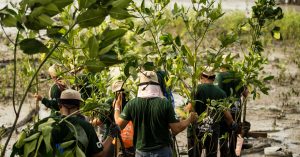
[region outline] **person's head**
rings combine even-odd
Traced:
[[[205,69],[201,74],[200,79],[201,83],[213,83],[215,79],[215,75],[216,76],[214,72],[212,67],[205,67]]]
[[[57,66],[58,65],[54,64],[48,68],[48,72],[50,76],[52,79],[56,79],[57,77]]]
[[[61,94],[59,101],[59,105],[61,114],[66,115],[70,114],[80,109],[80,105],[82,102],[81,94],[77,91],[72,89],[65,89]]]

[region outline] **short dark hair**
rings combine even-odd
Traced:
[[[201,76],[210,80],[215,80],[216,75],[208,75],[204,73],[202,73]]]

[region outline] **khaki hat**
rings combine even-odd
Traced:
[[[157,83],[159,86],[158,78],[156,72],[152,71],[146,71],[139,73],[139,76],[140,84],[149,83]]]
[[[78,91],[71,89],[67,89],[65,90],[61,93],[60,100],[76,100],[83,101],[82,97],[81,99],[81,95]]]
[[[112,92],[116,92],[121,90],[124,83],[123,81],[117,80],[119,81],[115,81],[112,85]]]

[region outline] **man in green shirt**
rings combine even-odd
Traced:
[[[116,100],[115,113],[115,120],[122,130],[130,120],[133,122],[134,130],[134,143],[136,150],[136,157],[148,157],[156,155],[162,157],[172,157],[172,151],[170,147],[171,141],[171,137],[169,129],[171,129],[173,136],[184,130],[190,123],[194,122],[197,118],[197,114],[194,112],[190,113],[189,118],[185,120],[179,121],[176,118],[174,110],[171,103],[167,99],[162,96],[156,73],[153,71],[145,71],[140,74],[140,82],[138,92],[138,96],[127,103],[121,114],[120,113],[120,109],[122,102],[122,93],[118,94],[118,99]]]
[[[51,87],[49,91],[49,99],[40,95],[36,94],[34,96],[36,99],[37,100],[42,102],[46,107],[51,109],[51,113],[54,113],[55,111],[59,111],[58,102],[58,98],[59,100],[62,91],[67,88],[65,81],[58,77],[57,74],[57,66],[58,65],[54,64],[53,65],[49,67],[48,72],[51,78],[54,82],[54,83]]]
[[[59,104],[60,112],[62,116],[68,116],[73,113],[75,115],[68,118],[66,119],[71,123],[75,125],[79,125],[83,128],[87,138],[88,142],[84,147],[85,147],[84,151],[87,157],[89,156],[96,157],[106,157],[109,150],[109,148],[113,139],[116,135],[114,135],[110,134],[104,142],[104,146],[100,143],[95,131],[92,125],[87,122],[84,118],[84,117],[79,114],[75,114],[74,113],[79,111],[81,100],[82,102],[81,96],[79,92],[72,89],[68,89],[64,91],[63,91],[59,100]],[[68,135],[70,133],[68,127],[57,132],[52,133],[55,143],[62,143],[63,141]],[[56,144],[56,147],[59,148],[59,145]],[[80,136],[84,136],[83,132]]]
[[[216,76],[215,84],[220,88],[225,91],[228,98],[231,98],[231,112],[232,116],[235,121],[240,122],[241,114],[241,96],[247,97],[248,93],[248,91],[246,87],[239,85],[241,84],[241,80],[233,71],[229,71],[230,67],[229,65],[225,64],[221,66],[221,70]],[[227,133],[230,135],[226,138],[222,138],[220,141],[220,151],[221,157],[226,157],[228,156],[235,157],[236,137],[236,132],[233,134],[231,129],[228,126],[225,121],[224,119],[220,124],[221,126],[220,132],[220,136],[222,136]],[[239,86],[242,88],[237,89]],[[227,140],[229,136],[230,140]],[[232,141],[229,144],[228,141]]]
[[[20,156],[32,156],[36,155],[41,156],[75,156],[98,157],[108,157],[107,153],[114,137],[116,137],[119,131],[119,127],[116,125],[111,125],[109,137],[107,137],[103,144],[100,142],[94,129],[85,119],[85,117],[80,114],[79,110],[82,99],[80,94],[78,91],[71,89],[67,89],[63,91],[59,100],[59,106],[60,116],[55,116],[53,115],[47,118],[43,119],[34,125],[33,129],[21,133],[26,136],[21,136],[14,146],[11,156],[19,155]],[[24,141],[30,137],[31,140]],[[33,135],[36,138],[32,138]],[[28,138],[25,137],[29,135]],[[27,149],[30,147],[30,150]]]
[[[218,140],[220,129],[219,121],[219,117],[224,116],[228,124],[233,124],[233,120],[231,116],[229,111],[222,111],[219,106],[213,106],[214,102],[218,103],[219,102],[226,98],[226,93],[221,89],[213,84],[215,77],[214,72],[208,68],[208,69],[202,73],[200,78],[201,84],[198,85],[194,98],[196,102],[194,108],[189,103],[187,108],[190,110],[195,111],[200,115],[205,112],[208,113],[206,117],[200,125],[196,129],[196,134],[199,141],[197,148],[194,148],[195,143],[195,139],[192,135],[192,129],[193,128],[189,127],[188,132],[188,139],[189,157],[200,157],[203,148],[206,148],[206,157],[217,157]],[[219,115],[218,111],[221,111],[221,114]],[[202,138],[205,138],[202,144]],[[212,135],[205,136],[210,133]],[[210,106],[210,108],[207,107]]]

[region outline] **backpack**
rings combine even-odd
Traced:
[[[160,71],[160,70],[156,72],[158,79],[158,81],[160,85],[160,87],[164,96],[170,101],[173,107],[175,107],[175,103],[174,98],[172,92],[170,88],[166,86],[166,82],[164,82],[168,79],[165,71]]]

